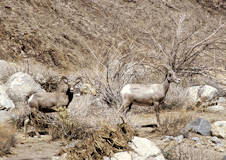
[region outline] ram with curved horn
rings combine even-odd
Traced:
[[[171,82],[179,83],[181,79],[177,78],[177,77],[175,72],[164,65],[160,65],[163,66],[166,72],[165,78],[163,82],[159,84],[128,84],[123,87],[120,92],[122,100],[122,105],[121,109],[122,109],[125,115],[129,112],[133,104],[143,105],[147,106],[151,106],[154,105],[154,107],[156,114],[157,123],[161,126],[159,115],[159,110],[160,110],[159,106],[163,101],[166,96],[167,93]]]

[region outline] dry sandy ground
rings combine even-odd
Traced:
[[[21,133],[17,133],[16,137],[17,139],[17,143],[16,147],[12,149],[12,154],[7,157],[3,158],[3,160],[48,160],[56,154],[58,153],[61,145],[60,141],[50,141],[50,136],[46,135],[42,135],[40,139],[39,139],[36,137],[30,137],[26,139],[25,139],[23,134]]]
[[[3,160],[48,160],[52,157],[57,154],[62,146],[62,142],[58,141],[50,141],[50,136],[46,135],[42,135],[41,140],[36,137],[30,137],[26,139],[24,138],[23,133],[17,133],[16,137],[17,141],[16,147],[12,149],[12,154],[7,157],[3,158]],[[184,139],[182,144],[192,146],[192,151],[197,150],[197,153],[204,151],[210,153],[216,157],[223,157],[226,153],[226,140],[221,139],[224,145],[222,148],[224,150],[220,151],[208,140],[212,137],[208,136],[201,136],[196,134],[192,134],[192,137],[198,137],[205,143],[202,145],[198,145],[190,139]],[[195,111],[184,113],[174,111],[174,112],[165,111],[160,114],[161,118],[163,118],[167,116],[174,115],[182,116],[186,114],[190,114],[196,117],[202,117],[209,120],[209,122],[220,120],[226,120],[225,114],[213,113],[199,112]],[[149,138],[162,148],[162,146],[167,145],[160,139],[164,136],[158,133],[155,128],[147,127],[143,128],[138,128],[137,131],[140,136]],[[138,126],[142,125],[146,125],[155,124],[156,122],[155,114],[137,114],[132,116],[132,120],[131,123]]]

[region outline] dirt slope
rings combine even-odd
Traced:
[[[121,54],[126,54],[134,51],[134,54],[142,51],[142,53],[148,52],[152,48],[149,38],[144,31],[152,26],[157,30],[159,29],[159,22],[155,19],[165,14],[171,12],[176,15],[180,12],[189,11],[189,9],[194,8],[199,5],[194,0],[192,4],[187,1],[160,1],[150,0],[138,1],[132,3],[121,0],[105,0],[101,1],[95,0],[91,1],[83,0],[72,1],[74,0],[62,1],[52,0],[24,1],[2,0],[0,3],[0,58],[12,61],[22,61],[24,57],[29,57],[30,61],[39,62],[52,67],[63,68],[67,68],[71,67],[73,71],[97,63],[96,59],[103,61],[110,47],[114,47],[118,48]],[[216,11],[224,9],[226,3],[222,0],[221,4],[214,8]],[[167,27],[160,32],[168,32],[170,28]],[[216,6],[217,4],[208,3],[209,6]],[[120,42],[122,46],[114,46]],[[208,4],[201,1],[197,1],[202,4]],[[136,37],[137,43],[132,43]],[[136,46],[131,50],[131,44]],[[223,12],[218,13],[223,14]]]

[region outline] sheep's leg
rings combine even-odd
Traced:
[[[127,114],[131,109],[133,103],[130,103],[128,106],[126,111],[125,112],[125,117]]]
[[[159,109],[160,111],[159,106],[159,102],[154,102],[154,108],[156,113],[156,117],[158,125],[161,126],[159,115]]]
[[[122,103],[122,106],[119,111],[122,111],[122,113],[123,111],[125,118],[128,111],[129,112],[131,108],[132,104],[132,102],[128,100],[126,100],[124,99]]]
[[[35,118],[37,117],[37,113],[38,114],[36,109],[33,109],[32,113],[31,114],[31,122],[34,128],[35,132],[35,133],[38,137],[39,139],[41,137],[37,129],[37,126],[35,122]]]
[[[37,126],[33,118],[32,121],[31,121],[35,131],[35,135],[36,134],[38,138],[42,138],[41,137],[37,129]]]
[[[27,119],[25,119],[24,124],[24,133],[26,139],[28,136],[27,130],[28,126],[29,121],[30,122],[29,118]]]

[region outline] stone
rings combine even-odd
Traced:
[[[52,160],[65,160],[67,156],[67,153],[62,154],[64,155],[59,156],[55,156],[50,159]]]
[[[198,93],[200,86],[193,86],[188,88],[187,89],[187,94],[188,100],[190,104],[196,104],[198,99]]]
[[[206,101],[210,101],[216,97],[218,93],[218,90],[215,88],[211,86],[207,85],[202,85],[199,90],[198,92],[198,96],[199,98],[202,102]]]
[[[115,153],[110,159],[113,160],[165,160],[165,159],[162,154],[160,149],[151,141],[145,138],[138,137],[134,137],[131,143],[129,144],[134,151],[128,151]],[[104,157],[104,160],[108,160],[109,159],[108,157]]]
[[[202,118],[198,118],[194,120],[187,124],[184,129],[185,132],[193,131],[204,136],[210,136],[211,125],[210,124],[208,121]]]
[[[7,89],[6,91],[9,96],[14,102],[14,103],[19,102],[24,102],[30,94],[37,92],[44,92],[44,91],[39,84],[35,82],[31,76],[26,73],[20,72],[16,72],[18,73],[13,74],[8,80],[6,84]]]
[[[181,143],[183,140],[184,136],[182,135],[180,135],[176,137],[170,136],[164,136],[162,139],[163,142],[166,142],[172,140],[176,141],[177,143]]]
[[[215,136],[213,138],[212,136],[210,140],[214,143],[217,144],[221,144],[221,140]]]
[[[193,105],[200,106],[206,105],[208,106],[212,104],[216,104],[215,103],[215,102],[213,103],[213,101],[217,96],[219,92],[218,89],[215,88],[211,86],[207,85],[202,85],[200,86],[194,86],[187,88],[187,91],[188,105],[189,103],[192,107]],[[206,103],[208,104],[205,104]]]
[[[5,110],[1,111],[0,112],[0,125],[4,124],[8,124],[12,122],[13,122],[14,116],[13,118],[13,114],[7,111],[3,111]]]
[[[217,137],[226,139],[226,121],[217,121],[213,123],[211,129],[211,131],[213,136],[217,136]]]
[[[224,97],[219,97],[217,102],[218,104],[219,105],[226,106],[226,98]]]
[[[200,139],[197,137],[192,137],[192,140],[196,142],[201,144],[202,143]]]
[[[213,106],[207,107],[207,110],[211,112],[218,112],[226,110],[225,109],[225,107],[218,105]]]
[[[5,90],[6,90],[5,86],[1,85],[0,86],[0,110],[11,110],[15,108],[15,106],[12,100],[10,99]]]
[[[77,147],[76,146],[80,143],[82,142],[80,140],[76,140],[71,142],[63,148],[65,148],[65,149]]]
[[[177,143],[181,143],[183,140],[184,136],[182,135],[178,135],[180,136],[174,137],[174,139]]]
[[[166,141],[174,140],[174,137],[172,136],[164,136],[162,139],[163,142],[168,142]]]

